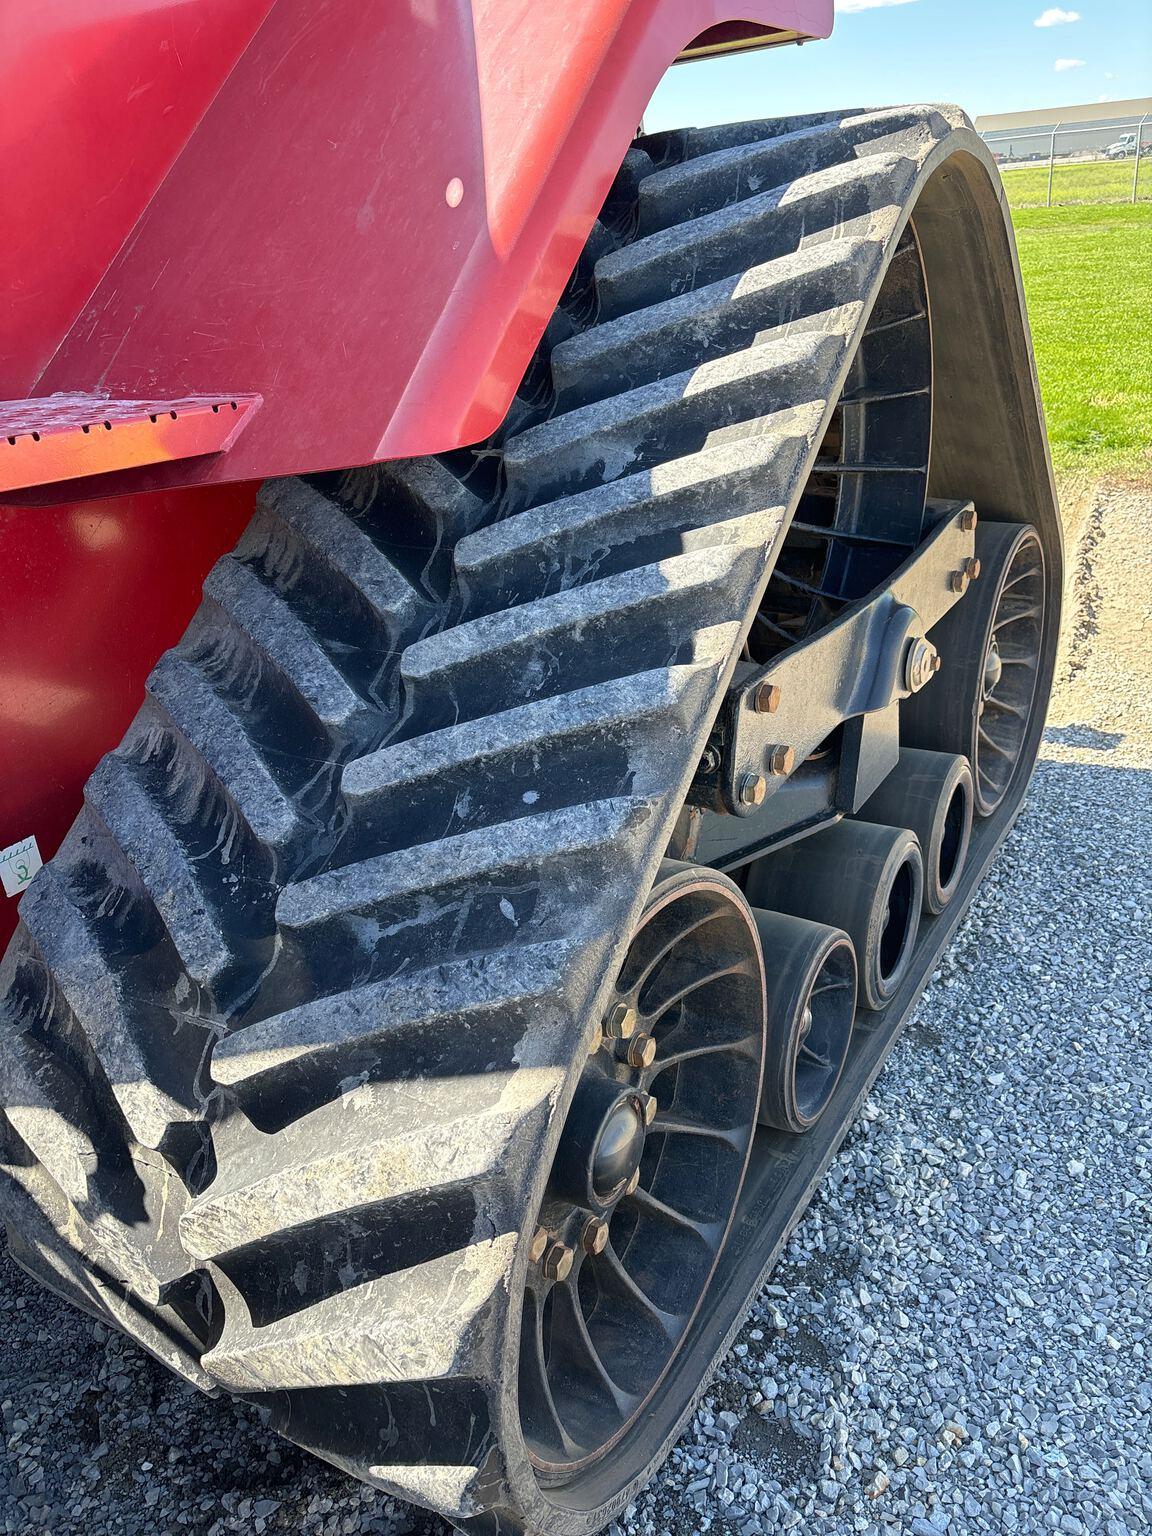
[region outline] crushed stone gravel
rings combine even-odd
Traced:
[[[789,1247],[665,1468],[628,1512],[612,1536],[770,1536],[800,1528],[830,1535],[970,1536],[974,1532],[1123,1536],[1152,1528],[1152,1144],[1152,543],[1152,492],[1116,484],[1100,491],[1069,554],[1072,579],[1064,655],[1044,746],[1026,809]],[[0,1261],[0,1401],[8,1455],[0,1467],[0,1532],[136,1536],[146,1533],[446,1536],[445,1524],[354,1482],[268,1433],[248,1404],[200,1397],[123,1339],[45,1294],[5,1256]]]

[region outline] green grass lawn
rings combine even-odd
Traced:
[[[1135,167],[1132,160],[1062,164],[1057,160],[1054,171],[1052,194],[1054,204],[1089,202],[1118,203],[1130,200]],[[1048,168],[1045,164],[1023,168],[1002,170],[1002,176],[1013,207],[1045,207],[1047,202]],[[1152,200],[1152,153],[1141,158],[1137,198]]]
[[[1015,208],[1013,213],[1054,463],[1060,474],[1146,472],[1152,468],[1152,207],[1151,203],[1065,206],[1048,209]]]

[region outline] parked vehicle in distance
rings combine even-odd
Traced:
[[[1136,153],[1137,136],[1135,132],[1123,135],[1105,148],[1104,155],[1111,160],[1122,159],[1132,156]],[[1152,140],[1141,140],[1140,151],[1142,155],[1152,151]]]

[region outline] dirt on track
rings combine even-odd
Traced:
[[[1147,1096],[1131,1057],[1146,1046],[1152,1003],[1147,961],[1152,889],[1152,486],[1114,482],[1081,501],[1068,532],[1069,588],[1065,640],[1040,767],[1023,816],[773,1280],[671,1461],[623,1523],[628,1536],[773,1533],[817,1521],[824,1536],[876,1530],[934,1536],[985,1530],[1134,1532],[1148,1519],[1141,1406],[1149,1394],[1147,1294],[1135,1309],[1122,1298],[1148,1279],[1149,1174]],[[0,1394],[8,1456],[0,1466],[0,1530],[9,1536],[197,1532],[444,1536],[446,1525],[355,1483],[265,1431],[250,1405],[196,1395],[129,1343],[44,1293],[5,1257],[0,1258]],[[1129,1053],[1127,1065],[1100,1064],[1099,1084],[1061,1072],[1062,1061],[1097,1063],[1109,1047]],[[1020,1355],[1025,1376],[1006,1380],[1003,1363]],[[1111,1071],[1125,1080],[1125,1091],[1106,1103]],[[983,1315],[978,1349],[965,1326]],[[994,1253],[969,1238],[997,1234]],[[1060,1300],[1084,1283],[1071,1313]],[[1123,1276],[1086,1282],[1111,1266]]]

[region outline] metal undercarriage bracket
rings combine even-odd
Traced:
[[[979,568],[974,559],[975,510],[970,502],[928,502],[929,532],[892,578],[813,637],[790,648],[764,667],[742,664],[721,710],[692,792],[694,804],[743,818],[757,813],[798,764],[808,762],[843,726],[833,810],[847,814],[859,809],[897,762],[899,749],[898,702],[930,684],[948,657],[938,657],[927,634],[960,598]]]

